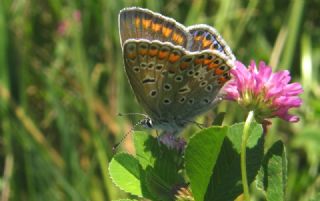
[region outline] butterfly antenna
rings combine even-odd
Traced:
[[[142,116],[146,118],[149,117],[145,114],[141,113],[129,113],[121,114],[123,113],[118,113],[118,116],[133,116],[138,115]]]
[[[145,122],[145,118],[141,120],[134,125],[121,139],[120,141],[113,146],[112,150],[115,151],[118,147],[131,132],[132,134],[132,131],[134,131],[136,127],[144,123]],[[141,115],[145,116],[142,114],[141,114]]]

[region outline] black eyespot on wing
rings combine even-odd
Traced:
[[[162,64],[157,64],[155,68],[157,69],[155,70],[160,70],[164,67],[163,66]]]
[[[196,36],[202,36],[204,32],[202,31],[197,31]]]
[[[157,91],[156,90],[152,90],[150,93],[151,98],[152,97],[155,97],[157,95]]]
[[[175,77],[175,81],[177,82],[181,82],[183,79],[184,78],[180,75],[179,75]]]
[[[179,101],[181,103],[182,103],[186,100],[186,96],[185,98],[184,96],[180,98]]]
[[[191,70],[189,72],[188,70],[188,75],[191,76],[195,73],[193,72],[195,71]]]
[[[166,98],[164,99],[163,100],[163,104],[170,104],[171,102],[171,100],[167,98]]]
[[[153,78],[147,78],[143,79],[142,83],[145,84],[151,83],[155,83],[156,80]]]
[[[224,71],[228,68],[224,65],[223,65],[218,68],[223,71]]]
[[[200,83],[200,87],[203,87],[207,85],[207,81],[203,81]]]
[[[207,34],[206,36],[206,40],[211,40],[212,38],[211,34]]]
[[[172,89],[172,86],[170,84],[166,83],[165,85],[164,83],[164,90],[168,91]]]
[[[193,104],[194,102],[194,98],[193,100],[192,98],[188,100],[188,104]]]
[[[140,66],[142,68],[146,68],[147,66],[147,64],[145,63],[141,63]]]

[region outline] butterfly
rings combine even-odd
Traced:
[[[218,103],[221,99],[219,92],[226,82],[231,79],[229,71],[234,65],[235,57],[226,43],[214,28],[210,26],[201,24],[186,27],[172,19],[146,9],[135,7],[121,9],[119,16],[119,27],[120,37],[125,69],[129,82],[138,101],[147,114],[140,123],[150,128],[160,129],[167,133],[174,134],[178,133],[199,114],[207,111]]]

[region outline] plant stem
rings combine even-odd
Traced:
[[[249,188],[247,179],[246,162],[246,147],[249,134],[250,125],[252,121],[254,116],[254,112],[252,111],[251,110],[248,114],[244,127],[242,136],[241,151],[241,172],[243,189],[244,195],[244,199],[245,201],[249,201],[250,199]]]

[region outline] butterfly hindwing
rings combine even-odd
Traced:
[[[192,58],[193,58],[190,62],[188,67],[181,73],[185,81],[182,85],[178,86],[176,93],[176,99],[178,104],[174,106],[175,110],[177,114],[181,119],[185,119],[192,118],[197,115],[207,110],[214,105],[213,103],[224,83],[230,79],[229,71],[232,67],[232,62],[230,62],[226,56],[222,54],[217,51],[206,50],[204,51],[192,54]],[[190,58],[190,55],[187,57]]]
[[[216,50],[226,55],[229,59],[233,60],[235,59],[230,49],[217,31],[213,28],[209,26],[200,24],[202,25],[196,25],[188,27],[188,30],[191,35],[192,39],[189,45],[188,46],[190,51],[199,51],[208,49],[212,50]]]

